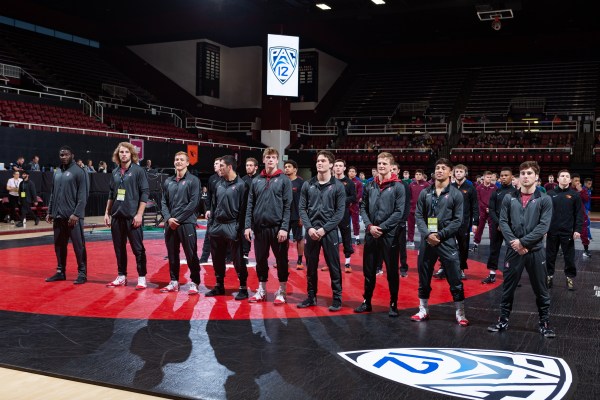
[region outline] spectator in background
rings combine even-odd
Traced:
[[[93,165],[93,161],[91,160],[87,160],[87,164],[85,168],[86,172],[91,173],[96,173],[96,171]]]
[[[585,222],[587,225],[588,236],[589,240],[593,240],[592,236],[591,235],[591,230],[590,228],[591,222],[589,218],[589,212],[591,211],[592,195],[593,190],[592,183],[592,179],[587,177],[584,181],[584,189],[587,190],[588,194],[588,201],[584,203],[585,210],[586,214],[586,220]]]
[[[9,209],[10,214],[6,216],[6,222],[13,221],[17,221],[17,209],[19,205],[19,185],[22,181],[19,171],[15,170],[13,173],[13,177],[7,181],[6,190],[8,191]]]
[[[78,159],[76,163],[79,167],[85,170],[86,170],[86,167],[81,159]]]
[[[108,172],[108,168],[106,162],[104,161],[100,161],[99,164],[98,171],[96,172],[101,173],[106,173]]]
[[[206,186],[202,186],[202,191],[200,195],[200,204],[199,202],[200,216],[203,217],[205,215],[207,208],[208,193],[208,189]]]
[[[548,177],[548,183],[545,184],[544,187],[545,188],[547,192],[556,189],[556,188],[558,185],[559,184],[554,181],[554,177],[551,173]]]
[[[19,185],[19,200],[21,208],[20,209],[20,217],[22,221],[19,221],[14,225],[18,227],[23,227],[25,224],[28,216],[32,216],[35,221],[35,225],[38,225],[40,220],[38,216],[32,212],[30,205],[37,206],[37,194],[34,182],[29,181],[29,171],[22,171],[22,179]]]
[[[27,165],[25,169],[25,170],[30,171],[41,171],[39,163],[39,158],[36,154],[32,159]]]
[[[572,175],[572,187],[578,192],[582,202],[581,212],[585,214],[585,204],[590,200],[587,189],[582,187],[580,175],[576,173]],[[580,236],[584,249],[583,256],[587,258],[591,258],[591,254],[589,251],[589,246],[588,227],[586,223],[582,224],[581,236]]]
[[[367,182],[367,180],[364,172],[360,172],[359,175],[359,179],[363,185],[364,186]]]
[[[23,156],[19,156],[16,161],[17,162],[11,163],[10,169],[14,170],[15,171],[23,171],[25,168],[24,162],[24,158]]]
[[[477,196],[479,204],[479,224],[476,232],[475,233],[473,250],[476,250],[481,241],[484,228],[487,222],[488,225],[489,233],[490,238],[492,235],[492,220],[489,214],[489,201],[491,196],[496,189],[496,186],[491,184],[492,174],[490,171],[485,171],[483,175],[483,183],[477,186]]]
[[[403,171],[403,176],[402,181],[407,185],[409,185],[412,181],[412,179],[410,177],[410,173],[408,170],[404,170],[406,171]],[[410,196],[409,192],[407,192],[407,196]],[[407,218],[408,216],[406,215],[405,217]]]

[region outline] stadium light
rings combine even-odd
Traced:
[[[385,1],[383,0],[371,0],[374,4],[379,5],[384,5],[385,3]]]
[[[322,10],[331,10],[331,7],[328,5],[324,3],[319,3],[315,5]]]

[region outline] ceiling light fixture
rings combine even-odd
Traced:
[[[382,5],[386,4],[384,0],[371,0],[374,4],[378,5]]]
[[[319,3],[315,5],[322,10],[331,10],[331,7],[328,5],[324,3]]]

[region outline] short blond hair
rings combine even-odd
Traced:
[[[279,159],[279,154],[278,150],[273,147],[266,147],[263,153],[263,158],[268,155],[270,155],[275,154]]]
[[[174,156],[175,159],[178,155],[183,155],[185,156],[187,161],[189,161],[189,155],[186,153],[188,152],[181,151],[177,152]]]
[[[118,144],[113,153],[113,157],[112,158],[114,163],[118,165],[120,164],[119,151],[120,147],[124,147],[128,149],[129,150],[131,154],[131,158],[132,162],[137,164],[139,162],[139,158],[138,153],[135,148],[131,143],[127,142],[122,142]]]
[[[394,157],[391,153],[387,152],[382,152],[378,154],[377,158],[386,158],[389,160],[390,164],[393,164],[395,162],[395,158]]]

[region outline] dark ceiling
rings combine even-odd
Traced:
[[[369,0],[324,0],[333,10],[323,11],[315,7],[316,0],[104,0],[96,1],[74,0],[3,0],[0,14],[98,40],[103,44],[134,44],[206,38],[228,46],[263,45],[267,33],[278,33],[301,36],[301,48],[316,47],[347,60],[375,49],[385,52],[395,51],[412,51],[416,48],[448,42],[473,41],[495,41],[503,39],[544,35],[582,35],[599,30],[596,2],[579,0],[571,1],[548,0],[544,1],[515,0],[511,1],[479,0],[387,0],[385,5],[377,6]],[[513,8],[516,18],[503,21],[503,29],[493,32],[489,22],[480,22],[476,15],[476,6],[484,4],[495,8]]]

